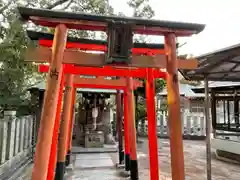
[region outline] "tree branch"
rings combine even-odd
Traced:
[[[63,8],[60,10],[65,10],[66,9],[72,4],[73,0],[70,0],[67,5]]]
[[[60,0],[58,1],[57,1],[54,3],[47,6],[46,9],[50,9],[50,10],[56,7],[57,6],[61,5],[66,2],[70,0]]]
[[[1,8],[0,9],[0,14],[2,14],[4,10],[6,10],[9,6],[14,0],[10,0],[6,5]]]

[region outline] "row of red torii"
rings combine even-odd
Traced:
[[[192,69],[197,67],[197,60],[185,60],[181,59],[177,60],[176,53],[176,36],[188,36],[199,33],[204,29],[204,25],[196,24],[161,21],[118,17],[110,16],[101,16],[89,14],[79,14],[40,9],[35,9],[18,7],[22,19],[26,21],[30,21],[37,25],[45,26],[55,28],[54,36],[42,35],[38,37],[39,47],[29,49],[27,56],[27,61],[33,61],[37,63],[49,63],[49,65],[40,65],[39,72],[47,72],[47,79],[42,112],[32,175],[32,180],[50,180],[54,179],[59,180],[63,179],[65,169],[65,161],[71,151],[71,146],[73,110],[76,93],[76,88],[81,87],[95,88],[120,89],[124,90],[124,125],[125,157],[129,157],[130,161],[130,167],[125,169],[130,171],[131,180],[139,179],[138,172],[136,145],[135,112],[134,96],[133,91],[142,84],[132,78],[146,78],[147,111],[149,142],[150,172],[150,176],[151,180],[159,180],[158,153],[156,127],[155,97],[154,78],[165,78],[167,82],[170,138],[172,177],[173,180],[185,180],[183,149],[180,114],[180,108],[178,76],[178,69]],[[82,40],[73,41],[67,35],[68,29],[72,29],[96,31],[103,31],[107,33],[108,37],[106,44],[86,43],[84,44]],[[161,48],[156,48],[148,46],[144,47],[132,42],[132,34],[161,35],[165,36],[165,45]],[[99,76],[95,82],[91,82],[77,76],[88,75]],[[115,80],[105,80],[100,76],[118,76],[122,78]],[[62,98],[64,86],[65,87],[62,117],[60,126],[60,119]],[[91,53],[87,50],[101,51],[101,54]],[[159,70],[161,68],[166,69],[166,73]]]

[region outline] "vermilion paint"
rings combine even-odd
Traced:
[[[146,86],[147,105],[147,109],[148,129],[148,134],[149,148],[150,168],[150,179],[153,180],[159,180],[159,173],[158,158],[158,154],[157,135],[156,129],[157,125],[156,120],[155,100],[155,93],[154,82],[153,73],[151,68],[148,68],[147,70],[148,72]]]
[[[107,51],[107,47],[106,45],[88,44],[84,44],[76,42],[67,42],[66,47],[67,48],[72,48],[76,49],[77,48],[82,50],[95,51],[105,52]],[[132,54],[138,55],[136,54],[143,55],[150,55],[161,54],[165,54],[165,53],[164,49],[160,49],[142,48],[132,48]],[[52,42],[54,41],[50,40],[40,39],[39,41],[39,45],[41,46],[48,47],[52,47]]]
[[[62,101],[64,85],[64,73],[62,76],[59,92],[57,108],[55,121],[54,125],[54,129],[53,133],[51,149],[49,161],[48,168],[47,180],[53,180],[54,178],[54,173],[56,165],[57,153],[58,136],[60,124],[61,116],[62,105]]]
[[[75,74],[98,76],[120,76],[131,77],[146,78],[147,74],[147,72],[146,68],[137,68],[133,69],[115,68],[110,66],[100,67],[99,68],[93,67],[82,67],[76,66],[69,64],[65,64],[64,71],[67,74]],[[153,69],[153,72],[154,78],[164,78],[165,80],[166,74],[166,73],[158,69]],[[44,73],[48,72],[49,66],[47,65],[39,65],[38,67],[38,71],[42,73]]]
[[[125,170],[128,171],[130,170],[130,153],[129,138],[129,134],[128,117],[128,106],[127,93],[125,89],[124,94],[124,100],[123,98],[124,104],[124,137],[125,153]]]

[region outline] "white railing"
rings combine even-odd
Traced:
[[[183,135],[198,136],[204,136],[206,135],[205,130],[206,132],[205,123],[205,117],[204,113],[194,113],[186,112],[186,111],[181,113],[182,129]],[[166,111],[159,111],[157,115],[157,131],[158,135],[163,136],[168,136],[169,133],[168,128],[168,116]],[[145,121],[145,126],[144,131],[147,132],[147,121]],[[139,131],[142,131],[142,127],[140,123],[139,126]]]

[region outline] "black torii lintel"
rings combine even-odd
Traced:
[[[202,24],[189,23],[177,22],[170,21],[154,20],[138,18],[111,16],[100,15],[84,13],[76,13],[68,12],[43,9],[30,8],[22,7],[18,7],[18,10],[23,20],[29,20],[39,25],[51,27],[54,27],[60,23],[65,24],[71,29],[75,29],[95,31],[106,31],[109,23],[114,22],[123,22],[129,24],[131,24],[133,28],[133,32],[137,34],[156,35],[162,35],[165,33],[173,32],[178,36],[189,36],[193,34],[196,34],[202,31],[206,26]]]

